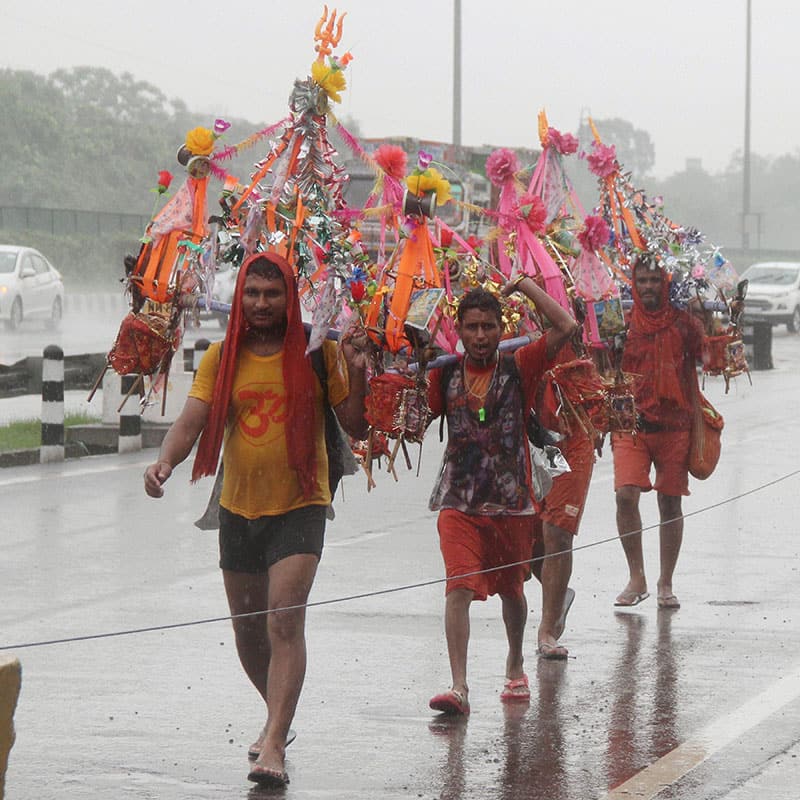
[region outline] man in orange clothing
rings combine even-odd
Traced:
[[[659,608],[679,608],[680,604],[673,590],[673,575],[681,547],[683,532],[681,498],[688,494],[688,459],[694,394],[697,384],[696,366],[702,350],[703,327],[695,317],[672,306],[669,297],[669,278],[650,254],[641,254],[634,264],[632,285],[633,307],[622,362],[622,371],[635,375],[634,394],[638,417],[638,433],[616,433],[612,435],[618,530],[629,569],[629,581],[616,600],[616,606],[635,606],[649,596],[643,558],[639,504],[641,492],[656,489],[660,516],[660,573],[657,585]],[[655,483],[650,480],[650,467],[655,466]]]
[[[545,399],[544,382],[540,388],[536,409],[539,421],[547,429],[558,432],[562,436],[557,445],[571,470],[555,477],[551,489],[540,502],[534,526],[535,536],[532,571],[542,585],[542,612],[537,637],[539,654],[542,658],[561,660],[568,658],[568,649],[558,642],[564,630],[567,616],[576,594],[568,585],[572,572],[572,548],[583,514],[595,462],[595,442],[576,419],[569,427],[562,423],[562,419]],[[554,360],[554,364],[564,364],[578,358],[573,343],[568,343],[562,347]]]
[[[507,357],[497,350],[503,330],[501,304],[495,296],[481,288],[465,293],[458,306],[458,332],[465,351],[464,359],[444,375],[433,369],[430,378],[429,403],[433,416],[446,415],[449,439],[440,472],[428,507],[439,512],[437,525],[446,574],[445,628],[452,680],[450,689],[431,698],[430,708],[450,714],[470,713],[467,667],[470,603],[496,593],[501,599],[508,646],[505,668],[506,682],[500,698],[504,701],[528,701],[530,693],[524,669],[522,649],[527,607],[523,586],[529,571],[532,543],[532,517],[534,513],[528,445],[525,429],[528,403],[552,357],[578,327],[569,314],[528,276],[506,284],[503,292],[524,291],[551,325],[544,336]]]

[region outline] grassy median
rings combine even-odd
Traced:
[[[12,422],[7,425],[0,426],[0,452],[38,448],[41,444],[41,419],[25,419]],[[101,421],[99,417],[88,415],[84,413],[67,413],[64,422],[66,427],[97,423]]]

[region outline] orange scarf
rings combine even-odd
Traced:
[[[285,259],[275,253],[268,252],[251,255],[240,268],[232,302],[229,323],[224,343],[208,421],[201,436],[192,470],[192,482],[216,472],[224,431],[226,426],[238,356],[247,329],[242,309],[243,288],[250,264],[257,259],[266,259],[280,269],[286,286],[287,298],[287,323],[283,346],[283,376],[288,408],[287,431],[291,436],[291,445],[288,449],[290,468],[296,471],[304,496],[309,497],[316,485],[316,471],[314,377],[310,360],[305,354],[307,340],[303,326],[295,277],[291,267]]]
[[[677,310],[671,303],[669,297],[669,278],[665,273],[661,288],[661,301],[658,309],[651,311],[646,309],[643,305],[634,279],[631,284],[633,301],[630,329],[631,333],[653,338],[655,354],[653,367],[655,394],[657,398],[671,401],[681,406],[685,406],[687,401],[682,390],[679,374],[683,363],[683,343],[679,332],[675,325],[679,315]]]

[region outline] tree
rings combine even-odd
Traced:
[[[142,123],[170,116],[175,110],[164,94],[156,87],[144,81],[138,81],[129,73],[125,72],[118,76],[106,68],[84,66],[57,70],[48,77],[51,85],[60,91],[66,101],[76,109],[93,108],[100,110],[119,121]]]

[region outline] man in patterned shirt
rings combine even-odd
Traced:
[[[533,494],[525,424],[530,401],[551,358],[579,327],[567,312],[529,277],[524,276],[505,285],[506,295],[518,289],[534,302],[538,310],[551,324],[544,336],[505,357],[497,350],[503,330],[501,304],[495,296],[480,288],[466,293],[459,304],[457,328],[466,354],[453,370],[431,372],[429,402],[433,416],[447,415],[448,442],[440,472],[430,500],[430,509],[439,511],[438,532],[447,575],[445,625],[452,680],[452,688],[430,699],[430,708],[452,714],[468,714],[467,658],[470,603],[496,593],[501,597],[508,645],[502,701],[529,700],[530,693],[523,667],[522,645],[528,606],[522,586],[529,574],[532,543]]]

